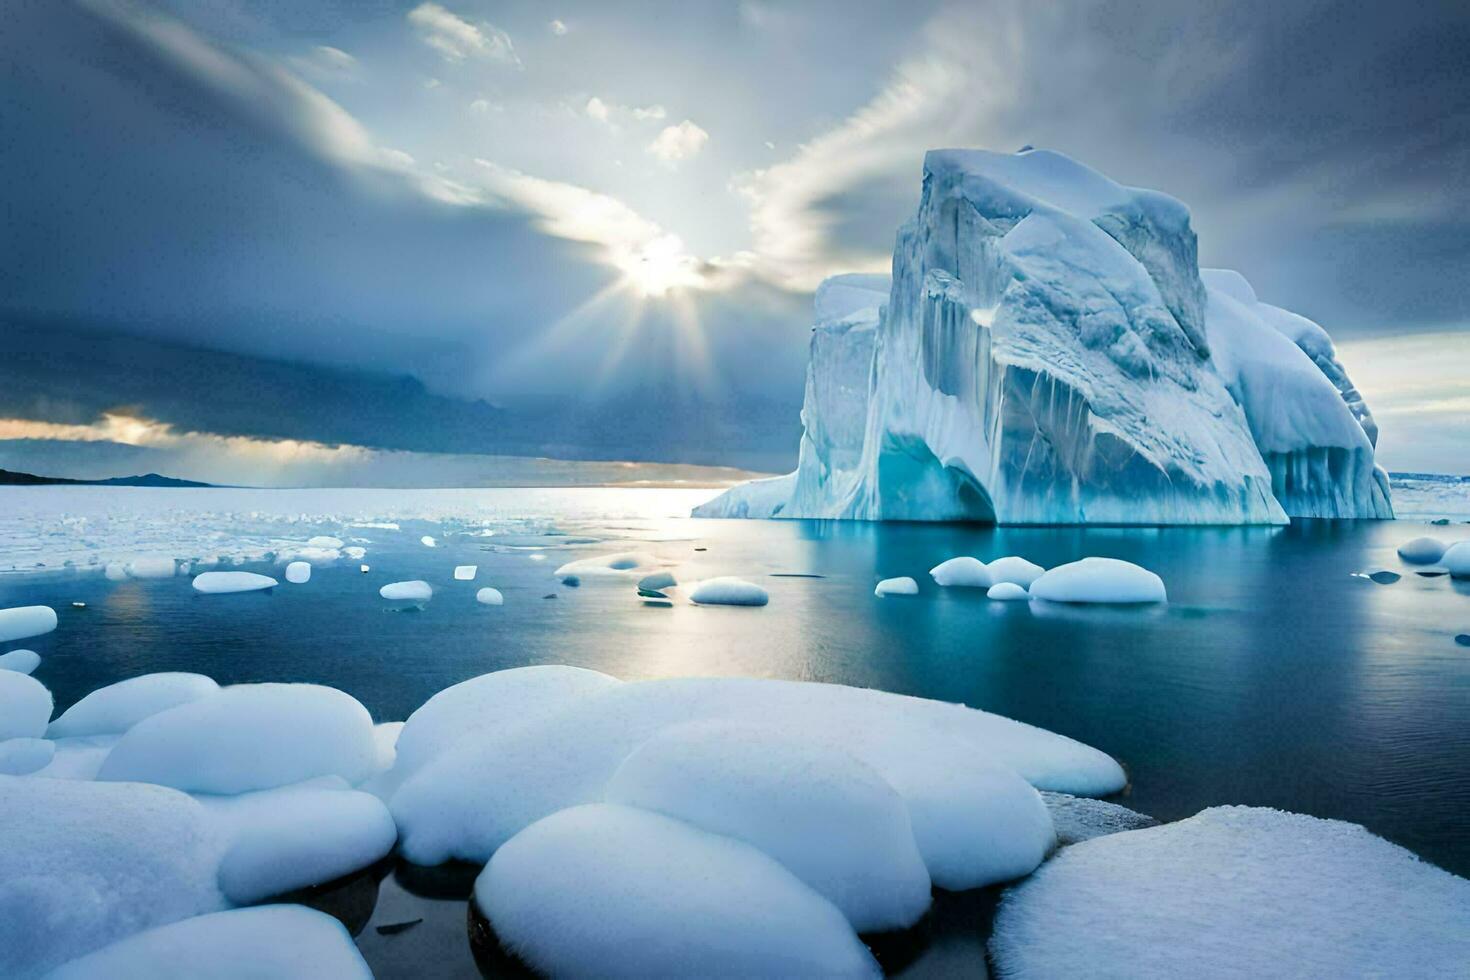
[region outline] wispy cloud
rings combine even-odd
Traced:
[[[568,25],[563,21],[559,19],[552,19],[547,25],[549,31],[555,36],[565,36],[569,30]]]
[[[222,454],[276,466],[291,462],[333,462],[364,457],[370,450],[363,447],[287,439],[272,439],[179,430],[168,424],[119,412],[106,414],[91,424],[67,424],[16,418],[0,418],[0,440],[48,440],[68,442],[104,442],[136,447]]]
[[[437,3],[427,2],[412,9],[406,16],[423,41],[438,52],[445,61],[459,62],[469,59],[481,59],[519,67],[521,63],[509,35],[489,22],[472,23]]]
[[[647,152],[669,166],[673,166],[698,154],[709,140],[709,133],[689,119],[685,119],[679,123],[666,127],[658,135],[647,147]]]

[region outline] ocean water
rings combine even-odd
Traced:
[[[970,704],[1072,736],[1115,755],[1129,771],[1130,786],[1118,802],[1169,821],[1224,802],[1266,806],[1354,821],[1456,873],[1470,876],[1470,649],[1454,639],[1470,630],[1470,582],[1421,575],[1396,557],[1395,546],[1423,533],[1470,539],[1464,515],[1449,523],[1300,521],[1288,528],[1003,528],[957,525],[696,521],[681,516],[711,491],[601,489],[446,491],[143,491],[48,488],[0,491],[0,565],[30,567],[30,573],[0,575],[0,607],[41,602],[58,608],[62,624],[49,636],[5,645],[35,649],[45,658],[36,676],[54,690],[60,710],[97,686],[150,670],[197,670],[222,681],[311,681],[339,687],[361,700],[379,721],[403,719],[435,691],[483,672],[528,664],[571,663],[628,678],[718,674],[839,682]],[[1161,574],[1170,591],[1167,607],[1117,608],[990,602],[980,590],[936,588],[926,569],[959,553],[989,559],[1015,553],[1047,566],[1094,554],[1133,560]],[[194,558],[243,556],[236,567],[283,576],[270,554],[303,544],[312,534],[335,534],[367,548],[367,574],[352,560],[316,569],[309,584],[244,595],[198,596],[184,577],[108,581],[99,566],[144,551]],[[432,884],[401,871],[386,878],[371,915],[374,926],[423,916],[427,921],[398,936],[366,929],[358,940],[382,977],[406,972],[425,955],[454,955],[442,972],[473,974],[464,947],[463,901],[446,911],[430,896],[455,893],[464,883]],[[627,579],[564,587],[552,571],[573,558],[626,550],[651,552],[685,581],[735,574],[767,587],[772,601],[761,609],[644,605]],[[377,596],[386,581],[427,579],[437,592],[422,609],[399,610]],[[878,578],[914,575],[920,595],[879,599],[871,593]],[[505,593],[503,607],[478,606],[473,592],[489,584]],[[480,566],[474,583],[451,580],[460,563]],[[1402,576],[1387,585],[1362,576],[1382,569]],[[1455,501],[1436,500],[1436,514],[1456,511]],[[980,957],[978,940],[958,956]]]

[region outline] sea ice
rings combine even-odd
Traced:
[[[677,820],[631,807],[597,804],[567,809],[529,827],[499,850],[475,883],[475,900],[506,949],[542,975],[573,978],[705,976],[758,977],[878,977],[878,967],[839,911],[777,862],[748,844],[699,830]]]
[[[199,793],[232,794],[281,786],[324,775],[337,775],[355,784],[372,773],[376,755],[371,718],[365,708],[347,693],[319,685],[263,683],[229,686],[208,697],[172,708],[141,721],[126,732],[103,763],[98,775],[101,780],[151,782]]]
[[[341,553],[350,560],[359,561],[367,554],[367,548],[360,546],[349,546],[342,549]]]
[[[474,580],[477,574],[477,566],[473,565],[461,565],[455,567],[453,575],[455,580],[460,581],[470,581]]]
[[[1441,559],[1441,563],[1454,578],[1470,578],[1470,540],[1456,543],[1447,548]]]
[[[34,605],[0,609],[0,643],[24,639],[46,634],[56,629],[58,621],[55,611],[50,606]]]
[[[285,572],[285,579],[292,584],[304,584],[309,581],[312,573],[312,566],[310,562],[298,560],[290,562],[287,566]]]
[[[56,748],[53,742],[43,738],[20,737],[0,740],[0,774],[18,776],[31,774],[49,765],[54,757]]]
[[[1009,601],[1023,601],[1030,598],[1027,588],[1014,582],[1005,581],[995,584],[987,592],[987,597],[994,600]]]
[[[299,561],[314,565],[332,565],[341,558],[342,552],[334,548],[324,548],[307,545],[303,547],[287,549],[278,554],[277,560],[283,562]]]
[[[32,674],[41,663],[41,657],[32,650],[24,649],[16,649],[0,655],[0,670],[7,670],[24,674]]]
[[[193,587],[195,591],[205,594],[225,594],[255,591],[272,588],[279,584],[275,578],[257,573],[240,571],[218,572],[204,572],[194,578]]]
[[[1060,602],[1083,603],[1151,603],[1167,601],[1165,586],[1158,575],[1133,563],[1111,558],[1090,557],[1050,569],[1037,578],[1029,590],[1031,598]]]
[[[770,599],[766,590],[754,584],[735,577],[723,576],[704,580],[696,584],[689,595],[690,600],[696,604],[709,605],[726,605],[765,606]]]
[[[874,589],[875,596],[882,597],[893,595],[916,595],[919,591],[916,581],[910,577],[895,577],[881,580]]]
[[[15,671],[0,671],[0,740],[15,738],[38,738],[44,736],[54,705],[52,694],[44,685],[29,675]]]
[[[1433,564],[1440,561],[1448,547],[1445,543],[1433,537],[1424,536],[1416,538],[1406,542],[1397,549],[1398,556],[1406,562],[1414,564]]]
[[[300,905],[274,905],[217,912],[190,918],[141,932],[67,963],[50,974],[47,980],[154,980],[166,977],[187,977],[191,980],[314,980],[372,980],[373,975],[344,926],[330,915]]]
[[[1096,838],[1068,847],[1033,876],[1007,893],[998,912],[990,947],[1001,976],[1021,980],[1062,977],[1130,978],[1229,978],[1289,975],[1303,978],[1461,976],[1470,962],[1470,884],[1353,824],[1258,808],[1218,807],[1172,824]]]
[[[572,561],[561,566],[554,573],[558,579],[571,575],[593,576],[604,575],[632,576],[644,572],[656,564],[657,560],[651,555],[639,552],[622,552]]]
[[[379,589],[381,598],[397,601],[426,601],[432,598],[433,591],[430,585],[422,580],[412,580],[391,583],[383,586]]]
[[[307,547],[324,549],[339,550],[344,547],[344,542],[339,538],[332,536],[315,536],[308,540]]]
[[[420,538],[422,544],[427,547],[437,547],[437,540],[432,536],[425,535]]]
[[[201,674],[178,672],[162,672],[141,675],[94,690],[69,708],[47,727],[47,736],[51,738],[121,734],[143,720],[171,708],[210,696],[219,691],[219,685],[212,679]]]
[[[128,576],[127,569],[124,563],[118,562],[110,562],[106,564],[104,571],[105,578],[110,581],[120,581],[125,580]]]
[[[755,724],[703,723],[670,727],[643,744],[615,772],[606,789],[606,801],[658,812],[710,832],[741,840],[770,855],[841,910],[858,933],[897,930],[914,925],[930,906],[930,877],[915,842],[906,802],[878,773],[834,744],[797,739],[762,728]]]
[[[990,574],[992,584],[1013,583],[1028,589],[1044,573],[1045,569],[1023,558],[1015,556],[1008,556],[991,561],[987,567]]]
[[[941,563],[930,570],[930,575],[940,587],[965,587],[988,588],[992,583],[986,564],[978,559],[968,556],[957,556]]]
[[[481,604],[498,606],[503,605],[504,601],[503,595],[499,590],[492,587],[485,587],[478,590],[476,594],[476,601]]]
[[[139,579],[156,579],[173,577],[176,573],[176,563],[172,556],[139,556],[128,562],[125,567],[128,577]]]

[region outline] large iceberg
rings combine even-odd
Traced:
[[[1128,524],[1285,523],[1289,516],[1390,517],[1387,478],[1374,464],[1375,424],[1320,326],[1259,301],[1238,274],[1200,272],[1189,212],[1181,202],[1156,192],[1125,187],[1058,153],[1030,149],[1014,154],[939,149],[926,154],[919,212],[898,231],[891,281],[876,276],[833,276],[817,290],[798,469],[790,475],[740,485],[695,510],[696,516],[988,521],[1009,524],[1100,523]]]

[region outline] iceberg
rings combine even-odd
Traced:
[[[1387,477],[1374,460],[1377,427],[1322,328],[1303,317],[1258,302],[1237,273],[1201,272],[1189,210],[1160,192],[1125,187],[1059,153],[1030,149],[1014,154],[937,149],[926,154],[919,212],[898,231],[891,278],[834,276],[817,289],[797,470],[788,475],[741,484],[693,511],[699,517],[969,520],[1006,524],[1282,524],[1291,516],[1391,518]]]
[[[891,595],[917,595],[919,590],[916,581],[910,577],[896,577],[881,580],[875,587],[874,594],[878,597],[885,597]]]

